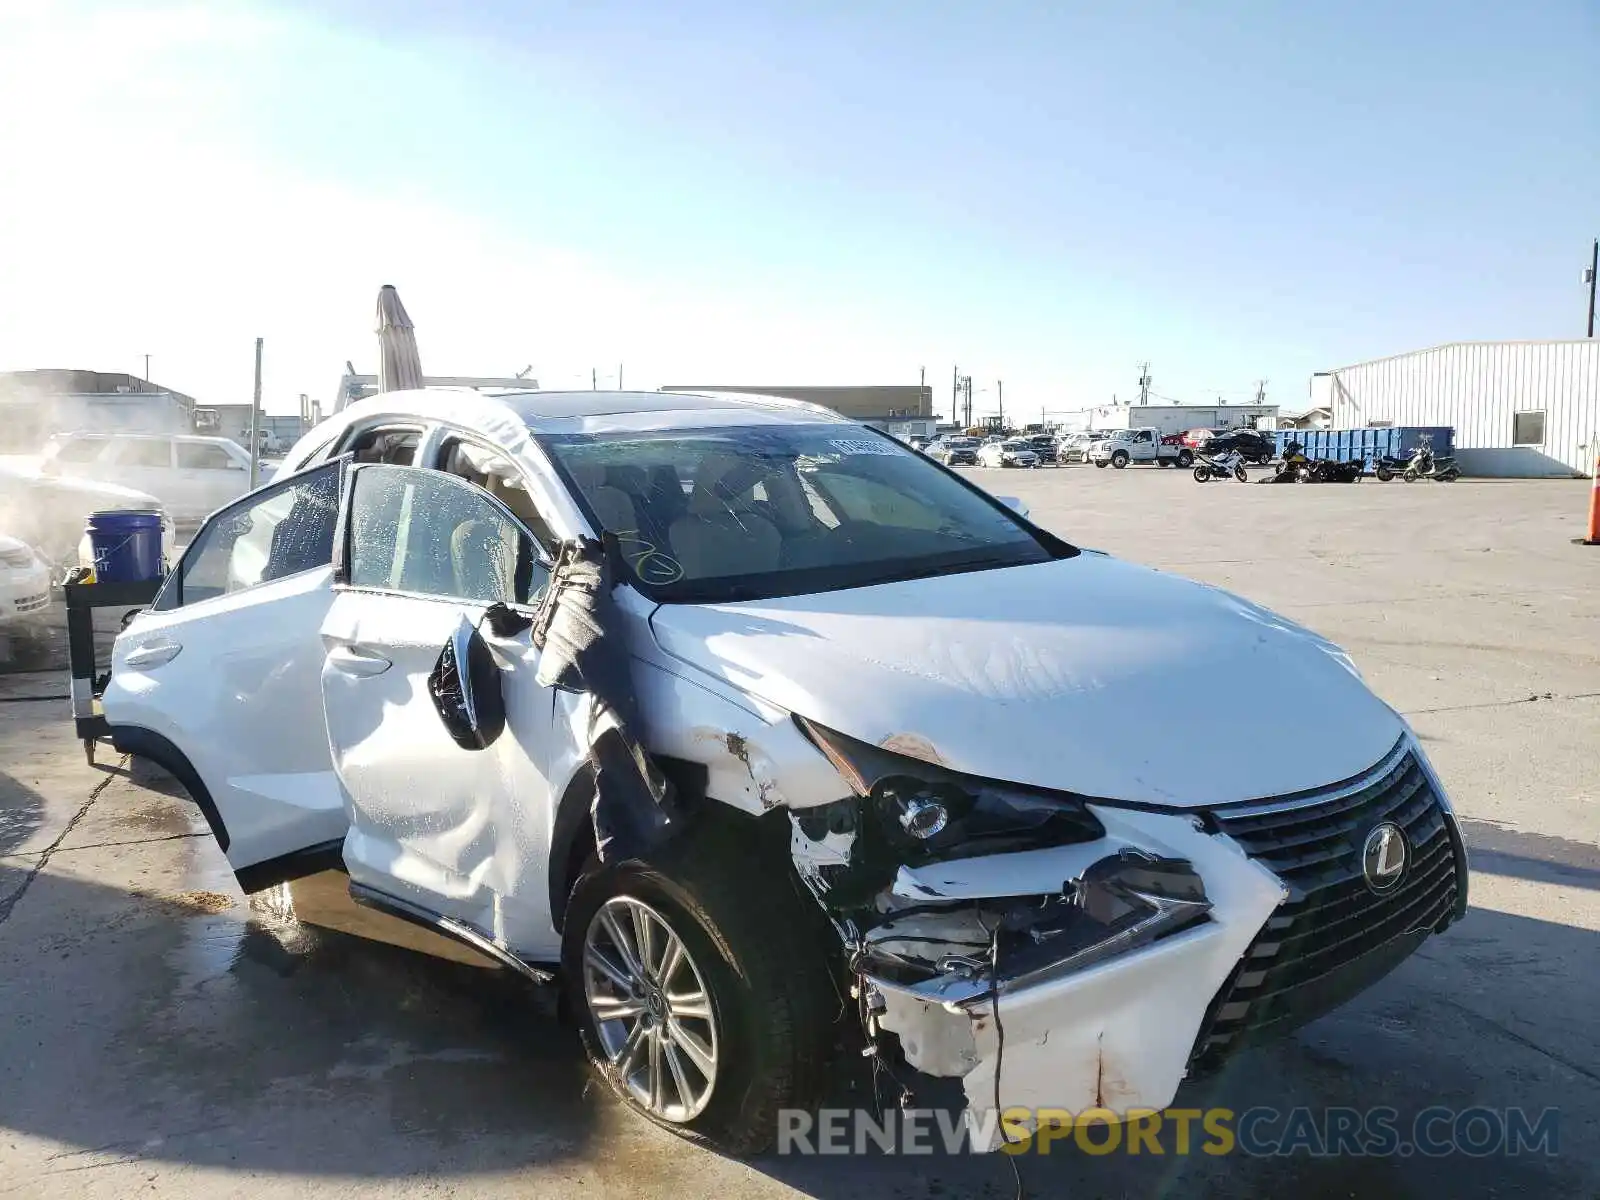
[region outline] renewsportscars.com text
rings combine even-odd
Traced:
[[[1556,1155],[1559,1151],[1559,1109],[1429,1107],[1405,1118],[1393,1107],[1262,1108],[1239,1110],[1225,1108],[1132,1110],[1121,1116],[1108,1110],[1023,1109],[951,1111],[912,1109],[876,1113],[861,1109],[785,1110],[779,1114],[777,1149],[779,1154],[844,1155],[874,1152],[907,1155],[958,1154],[996,1150],[1012,1154],[1079,1153],[1093,1155],[1245,1155],[1255,1157],[1334,1157]]]

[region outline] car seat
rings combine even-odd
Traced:
[[[751,511],[744,498],[765,473],[762,467],[731,455],[708,454],[699,465],[685,515],[671,523],[668,540],[673,554],[689,579],[768,573],[778,568],[782,539],[774,523]]]

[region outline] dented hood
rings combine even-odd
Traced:
[[[650,620],[662,651],[756,696],[855,738],[936,760],[965,773],[1119,800],[1191,807],[1274,796],[1344,780],[1379,761],[1405,729],[1399,717],[1372,694],[1332,643],[1251,603],[1218,589],[1094,553],[1048,563],[748,603],[661,606]]]

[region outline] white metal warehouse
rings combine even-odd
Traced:
[[[1453,343],[1341,368],[1313,378],[1312,403],[1331,405],[1333,429],[1397,426],[1453,426],[1459,465],[1467,475],[1514,477],[1591,475],[1600,449],[1600,339],[1557,341]]]
[[[1122,404],[1093,407],[1082,411],[1076,423],[1089,430],[1107,430],[1154,427],[1164,435],[1174,434],[1197,428],[1229,428],[1271,426],[1279,415],[1279,406],[1274,404],[1209,405],[1197,404],[1167,404],[1155,405]]]

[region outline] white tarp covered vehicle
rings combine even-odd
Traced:
[[[104,705],[117,746],[167,765],[195,797],[246,890],[338,865],[361,901],[429,923],[533,974],[559,974],[597,1070],[623,1098],[658,1121],[745,1151],[772,1143],[779,1110],[814,1102],[844,1032],[930,1075],[962,1079],[971,1107],[1162,1108],[1189,1069],[1324,1011],[1378,978],[1465,910],[1466,860],[1447,800],[1412,733],[1331,643],[1231,594],[1068,545],[924,455],[820,408],[771,398],[581,392],[506,396],[421,390],[356,402],[292,448],[277,480],[210,519],[151,608],[119,637]],[[540,683],[540,652],[528,625],[561,544],[605,530],[621,563],[610,639],[628,652],[642,739],[677,795],[676,835],[640,860],[595,855],[587,694]],[[1259,736],[1239,754],[1231,714],[1250,704]]]

